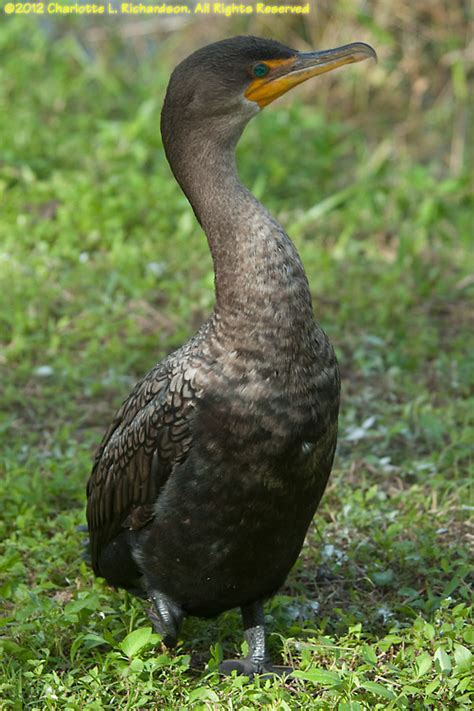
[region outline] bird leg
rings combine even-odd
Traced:
[[[244,627],[244,635],[249,648],[249,653],[244,659],[231,659],[223,661],[218,668],[223,675],[231,675],[234,670],[238,675],[242,674],[252,678],[255,674],[272,675],[281,675],[291,673],[292,669],[288,667],[273,666],[266,645],[266,637],[264,619],[263,603],[260,601],[241,608]]]
[[[152,606],[148,611],[148,615],[155,631],[162,636],[163,643],[168,647],[175,647],[177,642],[177,637],[180,629],[184,614],[179,605],[166,595],[157,591],[151,592],[149,596],[152,602]]]

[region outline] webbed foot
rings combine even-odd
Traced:
[[[260,601],[242,608],[242,614],[245,632],[245,636],[249,649],[249,653],[246,658],[225,660],[219,666],[220,673],[226,676],[231,675],[234,670],[239,675],[244,675],[251,678],[257,674],[266,677],[288,675],[293,671],[291,667],[272,665],[266,646],[263,605]]]

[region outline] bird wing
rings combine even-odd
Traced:
[[[177,358],[158,365],[136,385],[128,399],[124,402],[106,433],[98,449],[87,488],[87,516],[89,528],[92,563],[95,570],[101,549],[124,529],[139,529],[153,518],[153,505],[161,489],[174,467],[185,459],[191,445],[191,438],[189,422],[194,404],[193,369],[187,369],[182,359]]]

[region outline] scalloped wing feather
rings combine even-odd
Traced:
[[[103,547],[125,528],[138,529],[146,525],[153,517],[153,504],[175,465],[184,460],[191,446],[189,422],[195,397],[193,385],[192,372],[187,372],[183,362],[176,359],[160,364],[150,371],[135,387],[129,397],[122,405],[100,444],[87,487],[88,502],[87,511],[93,568],[98,573],[98,558]]]

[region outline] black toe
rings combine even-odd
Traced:
[[[290,675],[293,670],[291,667],[283,666],[275,666],[270,663],[258,667],[251,659],[245,658],[240,659],[234,659],[224,660],[219,666],[219,672],[224,676],[230,676],[235,671],[239,675],[247,676],[252,679],[256,674],[265,678],[270,678],[273,676],[279,676]]]
[[[248,659],[245,658],[241,659],[234,659],[224,660],[219,666],[219,672],[225,676],[230,676],[235,671],[239,675],[249,676],[251,678],[257,671],[255,665]]]
[[[261,673],[262,678],[268,678],[272,676],[287,676],[291,675],[294,670],[292,667],[280,665],[267,665]]]

